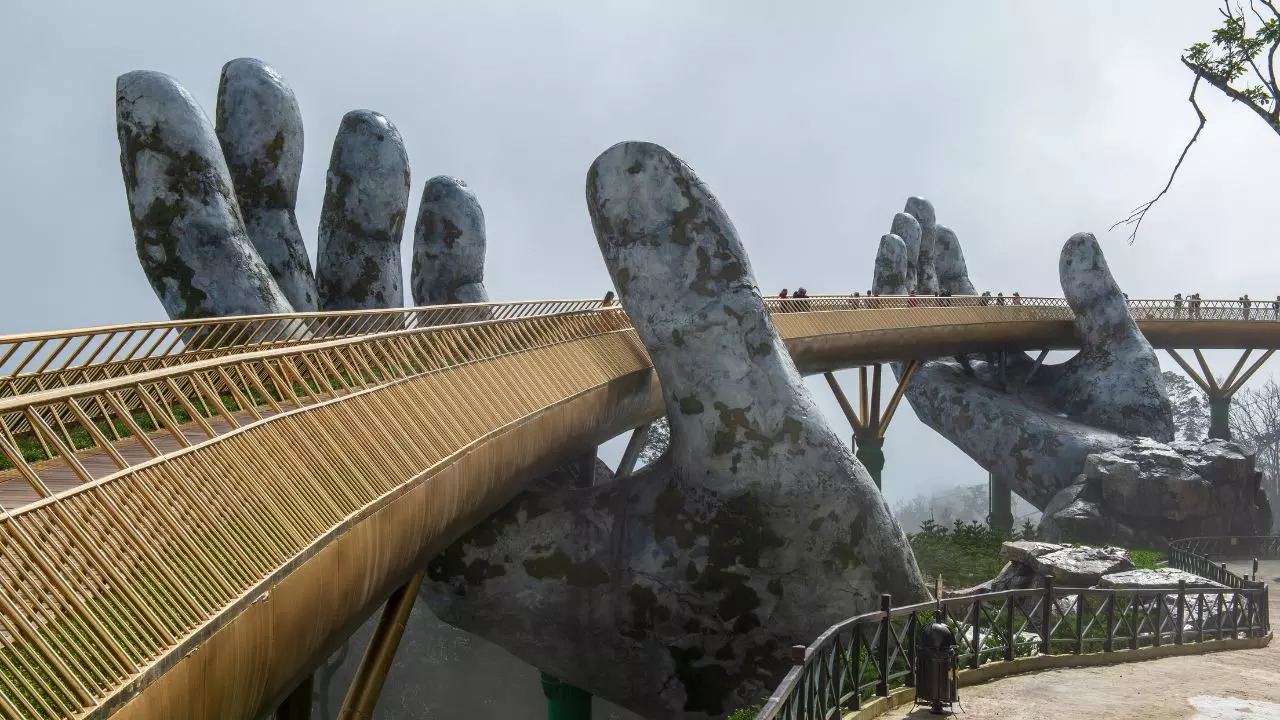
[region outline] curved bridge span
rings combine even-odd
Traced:
[[[646,352],[622,310],[587,300],[151,324],[0,338],[0,504],[0,717],[253,718],[269,710],[428,558],[519,492],[523,484],[599,443],[662,414],[660,389]],[[1000,349],[1067,349],[1079,347],[1073,314],[1061,299],[1021,298],[1018,305],[985,304],[980,298],[815,297],[802,300],[768,300],[777,327],[801,372],[813,374],[869,363]],[[1167,348],[1280,348],[1280,323],[1269,306],[1204,301],[1196,313],[1167,301],[1134,301],[1132,310],[1153,346]]]

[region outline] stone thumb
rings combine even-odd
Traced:
[[[1064,296],[1076,316],[1085,351],[1099,346],[1113,348],[1116,344],[1146,343],[1129,311],[1126,299],[1110,271],[1102,251],[1094,235],[1090,233],[1079,233],[1072,236],[1063,247],[1060,258],[1060,281]]]
[[[642,142],[622,142],[608,149],[595,160],[587,173],[587,201],[598,243],[618,293],[660,377],[671,428],[672,448],[704,465],[732,458],[734,464],[755,462],[752,455],[734,450],[739,426],[752,438],[786,437],[796,422],[792,416],[804,387],[794,363],[780,339],[759,292],[746,253],[731,222],[711,192],[685,163],[661,146]]]

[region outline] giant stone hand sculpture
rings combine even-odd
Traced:
[[[1002,376],[996,364],[980,358],[937,359],[920,364],[905,395],[919,418],[1045,513],[1040,532],[1048,538],[1098,542],[1134,541],[1159,543],[1186,535],[1267,532],[1271,516],[1250,456],[1224,441],[1173,442],[1173,420],[1155,352],[1139,329],[1093,235],[1077,233],[1063,245],[1059,266],[1063,294],[1076,316],[1082,344],[1079,354],[1063,364],[1039,366],[1022,352],[1010,353]],[[910,198],[906,212],[895,216],[891,233],[881,238],[872,289],[884,295],[930,292],[929,278],[936,278],[941,290],[964,296],[975,294],[955,232],[934,222],[933,206],[921,198]],[[912,258],[916,236],[933,227],[934,250],[930,258],[922,250]]]
[[[587,174],[588,205],[605,263],[662,382],[670,429],[670,448],[660,460],[633,476],[585,489],[545,483],[529,490],[437,557],[429,566],[428,603],[441,618],[484,637],[556,676],[651,718],[716,718],[767,693],[787,669],[786,647],[807,642],[836,620],[875,607],[883,591],[906,603],[927,597],[911,551],[868,474],[826,424],[773,325],[734,227],[712,194],[683,162],[658,145],[622,142],[601,154]]]
[[[547,477],[437,558],[423,593],[442,617],[483,635],[545,671],[653,717],[717,717],[768,692],[789,666],[787,647],[808,642],[831,622],[876,605],[883,591],[906,603],[927,596],[910,550],[869,477],[825,423],[771,323],[736,232],[715,199],[682,162],[658,146],[630,142],[608,150],[592,167],[588,192],[592,217],[611,273],[663,380],[671,422],[671,451],[649,470],[616,482],[605,468],[593,489],[571,489],[560,472]],[[318,283],[312,278],[294,213],[302,140],[296,100],[277,73],[256,60],[237,60],[224,67],[215,129],[179,83],[159,73],[131,73],[119,79],[118,120],[126,185],[142,265],[171,317],[182,318],[305,309],[388,305],[399,300],[399,238],[409,173],[399,136],[383,117],[364,111],[346,115],[335,143],[321,226]],[[476,198],[461,181],[439,176],[426,184],[416,230],[411,288],[418,302],[483,302],[484,219]]]

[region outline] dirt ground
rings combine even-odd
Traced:
[[[965,720],[1065,720],[1078,718],[1135,719],[1189,718],[1198,720],[1267,719],[1280,720],[1280,640],[1274,640],[1265,648],[1169,658],[1101,667],[1060,669],[1015,676],[961,689],[956,717]],[[908,706],[880,716],[894,720],[936,717],[923,708],[914,710]],[[1280,561],[1261,562],[1259,577],[1273,584],[1280,582]],[[1273,592],[1270,599],[1271,622],[1280,622],[1280,592]],[[1231,569],[1244,572],[1245,567]]]

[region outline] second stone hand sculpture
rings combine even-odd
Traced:
[[[1260,491],[1252,459],[1235,446],[1221,441],[1173,442],[1172,412],[1154,350],[1140,331],[1093,235],[1084,233],[1071,236],[1061,251],[1059,267],[1063,295],[1076,315],[1082,341],[1081,352],[1064,364],[1039,366],[1022,352],[1009,353],[1003,379],[993,365],[976,356],[967,359],[968,367],[949,359],[934,359],[920,364],[905,395],[918,417],[993,474],[1006,479],[1018,494],[1046,513],[1040,529],[1046,539],[1160,545],[1172,538],[1209,534],[1265,532],[1270,526],[1270,509]],[[936,224],[934,257],[912,258],[912,243],[895,233],[903,229],[909,236],[934,223],[934,208],[922,198],[910,198],[905,214],[894,217],[893,231],[880,240],[872,287],[880,295],[908,294],[913,266],[919,281],[936,276],[940,290],[968,297],[975,294],[956,233]]]

